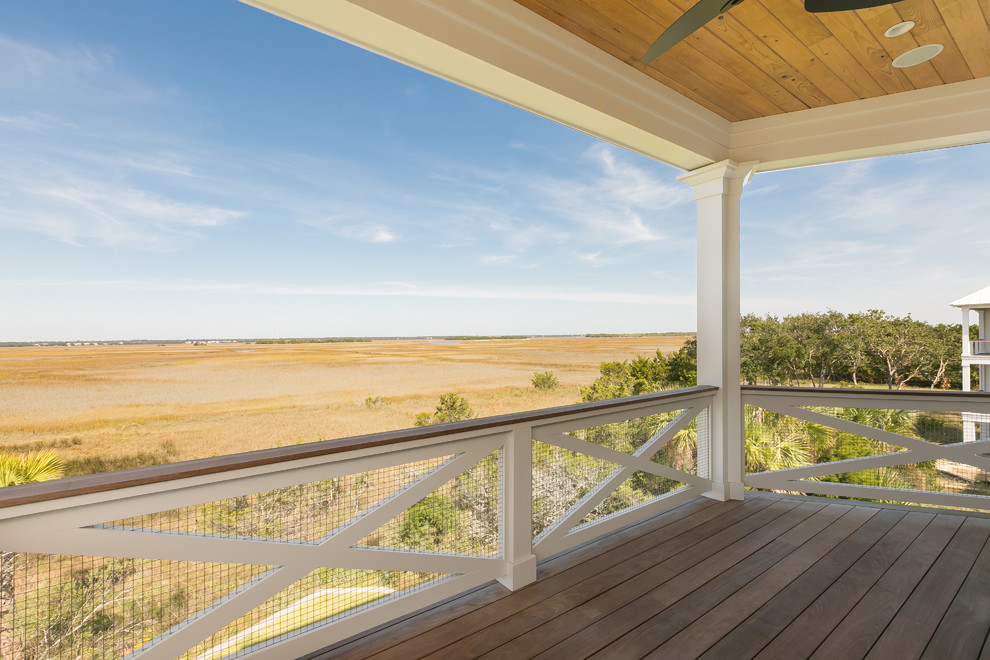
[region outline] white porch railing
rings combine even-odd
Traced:
[[[741,389],[746,411],[749,450],[754,459],[761,447],[777,451],[781,461],[787,452],[805,451],[803,465],[746,474],[745,485],[755,488],[969,509],[990,509],[990,441],[984,433],[990,424],[990,395],[980,393],[745,387]]]
[[[971,354],[973,355],[990,355],[990,340],[970,340]]]
[[[514,589],[535,579],[535,561],[709,491],[707,419],[715,387],[696,388],[251,453],[3,489],[0,494],[0,583],[10,587],[0,628],[0,653],[4,658],[81,657],[173,658],[296,657],[495,578]]]

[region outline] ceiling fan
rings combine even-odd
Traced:
[[[647,51],[643,58],[643,63],[648,64],[711,20],[739,4],[744,0],[700,0],[663,32]],[[868,8],[888,4],[892,4],[891,0],[804,0],[805,10],[813,13],[851,10]]]

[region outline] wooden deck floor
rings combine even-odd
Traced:
[[[492,658],[693,658],[720,659],[873,658],[990,659],[990,519],[933,511],[751,493],[745,502],[715,502],[701,498],[541,563],[537,582],[513,593],[495,582],[328,648],[307,658],[437,659]]]

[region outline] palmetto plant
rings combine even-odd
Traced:
[[[822,433],[821,427],[795,418],[758,408],[747,407],[746,424],[745,464],[747,473],[773,471],[813,464],[813,453],[811,449],[811,440]]]
[[[56,479],[60,477],[64,469],[64,462],[51,450],[44,452],[39,452],[22,456],[0,452],[0,487],[4,487]]]
[[[0,487],[4,487],[59,478],[64,470],[64,463],[54,452],[48,451],[21,456],[0,452]],[[14,598],[14,573],[15,553],[0,548],[0,657],[15,657],[17,652],[9,624]]]

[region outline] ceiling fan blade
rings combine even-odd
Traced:
[[[649,48],[642,60],[644,64],[648,64],[685,38],[733,5],[739,3],[732,0],[701,0],[668,27]]]
[[[806,11],[814,13],[852,10],[869,8],[893,3],[900,0],[804,0],[804,6]]]

